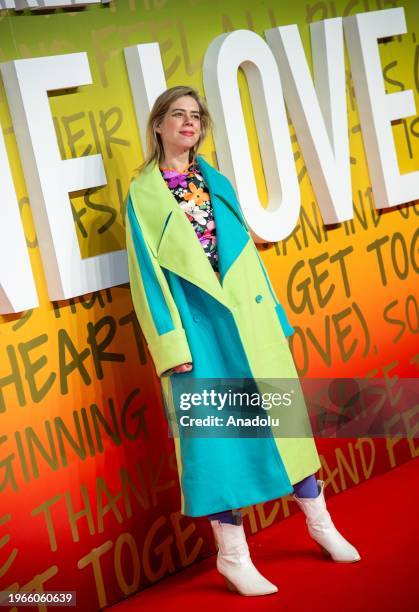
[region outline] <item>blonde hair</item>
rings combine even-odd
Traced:
[[[199,107],[201,126],[201,131],[200,136],[196,144],[189,150],[189,162],[194,161],[200,146],[204,140],[209,130],[214,126],[205,102],[201,97],[195,88],[187,86],[179,85],[168,89],[158,96],[154,103],[147,122],[146,135],[146,156],[143,162],[137,169],[139,173],[147,166],[153,162],[162,165],[164,158],[164,149],[160,134],[156,130],[156,129],[165,116],[169,109],[171,104],[180,97],[188,95],[195,99]]]

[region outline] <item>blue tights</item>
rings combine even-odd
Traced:
[[[313,498],[317,497],[319,493],[317,485],[317,480],[314,474],[305,478],[294,485],[294,492],[298,497],[307,498]],[[211,514],[206,517],[210,520],[218,520],[222,522],[227,523],[235,524],[233,512],[232,510],[227,510],[227,511]]]

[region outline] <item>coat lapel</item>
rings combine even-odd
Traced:
[[[222,282],[228,270],[234,263],[251,237],[247,230],[236,196],[231,184],[225,176],[205,161],[206,160],[199,155],[198,158],[204,180],[208,187],[213,208],[216,226],[217,241],[217,245],[219,257],[219,269]]]
[[[236,260],[250,237],[247,232],[229,183],[222,174],[205,161],[202,157],[198,156],[203,178],[209,190],[214,212],[216,226],[220,276],[221,284],[214,272],[189,220],[168,188],[156,164],[147,167],[133,183],[131,189],[134,210],[153,255],[157,257],[160,265],[200,287],[221,303],[227,304],[222,285],[227,272]]]

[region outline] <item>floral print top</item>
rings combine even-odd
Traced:
[[[160,167],[160,171],[167,184],[168,187],[190,221],[213,269],[218,272],[218,257],[215,221],[209,191],[202,177],[199,162],[196,160],[189,164],[185,172],[179,173],[176,169]]]

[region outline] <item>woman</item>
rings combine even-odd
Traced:
[[[266,271],[242,214],[231,182],[196,153],[212,124],[205,104],[195,89],[178,85],[167,90],[158,97],[149,116],[147,131],[147,155],[138,175],[131,183],[127,203],[126,231],[130,281],[134,307],[162,386],[163,399],[174,436],[182,499],[182,513],[188,516],[209,516],[218,548],[217,569],[225,578],[229,587],[244,595],[259,595],[277,592],[277,587],[261,575],[251,561],[240,514],[236,509],[293,493],[296,502],[306,515],[309,533],[335,561],[358,561],[360,557],[356,549],[343,538],[333,525],[324,500],[324,481],[316,480],[314,473],[321,467],[304,402],[293,405],[292,418],[307,435],[293,438],[268,435],[249,437],[241,435],[186,435],[181,418],[185,414],[179,406],[179,390],[195,384],[201,389],[203,379],[245,381],[260,379],[292,379],[298,386],[298,377],[286,339],[293,331],[271,285]],[[219,414],[220,406],[212,406],[206,414]]]

